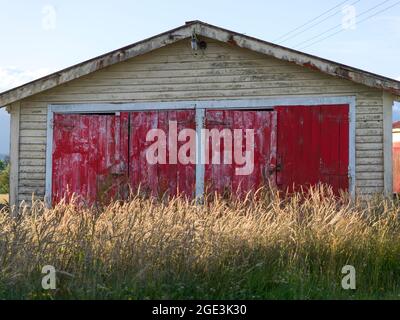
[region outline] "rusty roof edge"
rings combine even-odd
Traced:
[[[231,44],[236,46],[254,51],[305,67],[344,79],[350,80],[357,83],[383,90],[388,91],[393,94],[399,96],[400,94],[400,81],[367,71],[326,59],[272,43],[223,28],[217,27],[200,21],[200,35]]]
[[[93,58],[43,77],[4,92],[0,94],[0,107],[39,93],[112,65],[154,50],[191,36],[194,29],[199,35],[268,55],[278,59],[290,62],[337,77],[375,88],[387,91],[400,97],[400,81],[332,61],[316,56],[298,51],[236,32],[199,21],[194,20],[176,28]]]
[[[192,25],[197,24],[199,21],[191,21],[186,24],[132,44],[106,53],[63,69],[0,93],[0,109],[11,103],[18,101],[35,94],[48,90],[57,86],[76,79],[112,65],[149,52],[191,36],[192,34]],[[74,70],[79,70],[75,74]]]

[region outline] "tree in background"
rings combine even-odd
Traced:
[[[0,161],[0,171],[1,173],[4,169],[5,171],[6,165],[7,165],[5,161],[1,160]]]
[[[8,194],[9,192],[9,170],[10,168],[9,163],[8,163],[5,161],[0,160],[0,194]]]

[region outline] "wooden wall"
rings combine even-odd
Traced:
[[[48,103],[83,103],[194,100],[201,100],[266,98],[271,96],[356,95],[356,186],[358,194],[371,194],[383,191],[384,182],[383,135],[383,95],[382,91],[355,84],[347,80],[342,80],[302,67],[222,43],[206,39],[208,43],[208,47],[204,54],[194,55],[188,39],[104,69],[87,76],[26,99],[20,102],[19,144],[18,201],[31,199],[32,193],[42,197],[45,191],[46,119]]]

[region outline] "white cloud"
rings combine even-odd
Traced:
[[[22,70],[18,68],[14,67],[0,67],[0,93],[7,90],[18,86],[36,79],[51,73],[51,69],[43,68],[35,70]]]
[[[395,79],[398,81],[400,81],[400,76]]]

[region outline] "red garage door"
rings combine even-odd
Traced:
[[[81,196],[90,203],[103,199],[124,198],[128,193],[128,185],[135,191],[140,187],[142,193],[154,196],[183,194],[193,199],[196,187],[196,175],[195,152],[188,147],[195,137],[195,110],[173,110],[94,115],[66,114],[56,114],[54,118],[52,192],[54,203],[74,193]],[[279,106],[273,110],[206,110],[204,127],[207,135],[204,180],[205,192],[232,192],[242,194],[268,184],[277,185],[279,189],[292,191],[322,182],[331,185],[335,192],[348,189],[349,139],[348,105],[323,106]],[[157,141],[161,147],[154,153],[159,159],[155,162],[148,161],[148,151]],[[164,161],[160,161],[159,154],[165,154]]]
[[[348,116],[349,110],[348,105],[334,105],[322,106],[282,106],[276,107],[278,114],[278,165],[280,169],[277,175],[277,184],[280,189],[292,191],[322,182],[331,185],[335,192],[348,189],[349,143],[349,123]]]
[[[125,186],[128,174],[128,119],[129,114],[123,112],[119,115],[80,115],[56,114],[54,118],[53,144],[52,191],[53,203],[57,203],[64,197],[70,198],[71,194],[77,194],[90,203],[96,200],[102,200],[106,198],[123,198],[127,191]]]
[[[114,198],[124,199],[129,191],[128,185],[134,192],[140,187],[141,192],[153,196],[174,195],[178,193],[193,197],[195,190],[195,153],[192,161],[186,164],[178,161],[178,150],[191,138],[177,135],[183,129],[195,129],[195,111],[155,111],[153,112],[138,112],[104,115],[82,115],[56,114],[54,119],[52,189],[53,203],[57,203],[65,196],[68,200],[73,193],[90,203],[101,200],[108,200]],[[151,164],[146,158],[147,149],[155,142],[147,139],[147,135],[151,129],[160,129],[165,133],[166,141],[165,148],[167,162]],[[169,144],[174,138],[176,145]]]
[[[195,130],[195,110],[179,111],[165,111],[135,112],[131,114],[130,145],[130,184],[135,191],[140,185],[141,191],[149,195],[156,196],[183,194],[191,198],[194,196],[195,188],[195,168],[194,157],[192,162],[186,163],[179,161],[179,156],[178,152],[181,148],[191,138],[183,136],[178,139],[178,135],[184,129],[190,129]],[[146,158],[146,153],[148,149],[158,139],[151,137],[146,140],[146,135],[153,129],[161,129],[160,134],[165,133],[165,163],[153,163]]]
[[[221,110],[208,110],[206,113],[205,128],[209,130],[211,138],[207,139],[205,152],[209,160],[205,167],[205,188],[207,192],[229,193],[233,191],[234,193],[243,194],[269,183],[275,184],[276,176],[276,133],[277,123],[276,112],[272,111],[243,111]],[[235,151],[239,151],[240,155],[245,156],[246,151],[251,153],[245,163],[234,158]],[[215,135],[214,138],[217,143],[213,149],[212,144],[212,129],[220,136]],[[236,135],[237,140],[235,144],[235,129],[237,133],[242,133],[240,138]],[[239,172],[235,169],[244,169]]]

